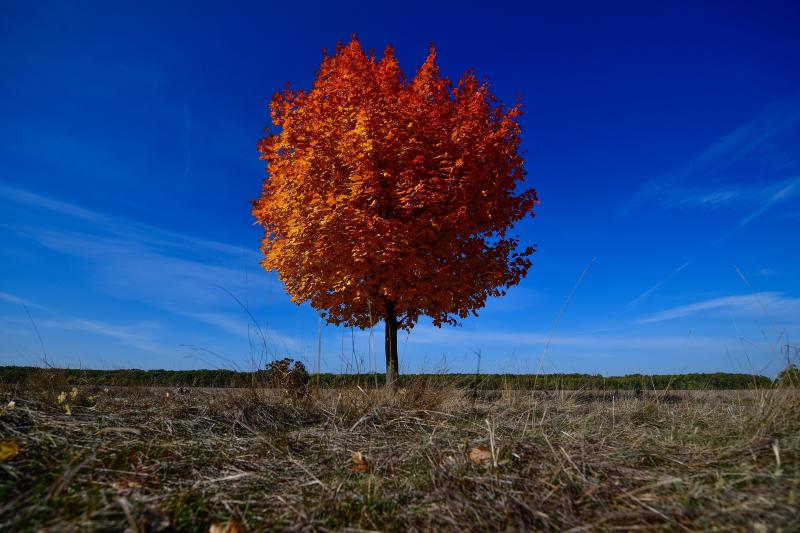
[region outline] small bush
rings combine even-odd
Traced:
[[[788,364],[790,365],[779,373],[776,378],[776,385],[780,387],[788,387],[795,388],[800,387],[800,368],[799,368],[793,364]]]
[[[269,387],[284,390],[288,395],[298,396],[304,394],[306,390],[306,386],[309,380],[308,372],[302,362],[293,360],[289,358],[272,361],[266,365],[266,378]]]

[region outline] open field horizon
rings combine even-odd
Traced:
[[[591,390],[693,390],[760,389],[769,388],[779,382],[756,374],[716,373],[668,374],[633,374],[622,376],[607,376],[584,374],[547,374],[541,373],[517,374],[463,373],[440,372],[419,374],[400,374],[394,385],[400,387],[422,383],[457,388],[488,389]],[[46,379],[62,382],[66,385],[177,386],[233,388],[258,388],[269,387],[270,371],[264,368],[251,372],[220,369],[171,370],[113,369],[109,370],[72,368],[0,366],[0,384],[23,385],[28,382]],[[359,386],[368,388],[386,386],[386,375],[382,373],[305,373],[302,378],[311,386],[330,388]]]

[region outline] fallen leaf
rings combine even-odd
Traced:
[[[366,472],[369,470],[369,466],[364,455],[360,452],[352,452],[351,461],[352,459],[352,469],[356,472]]]
[[[6,461],[16,456],[19,452],[19,447],[15,441],[0,441],[0,461]]]
[[[209,529],[209,533],[243,533],[244,530],[242,528],[237,522],[233,521],[229,521],[224,523],[212,523]]]
[[[469,460],[475,464],[479,465],[492,459],[492,455],[490,450],[484,446],[479,446],[472,448],[468,455]]]

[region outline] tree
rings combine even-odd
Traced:
[[[507,234],[512,225],[532,213],[538,201],[534,188],[516,193],[526,174],[519,151],[521,106],[504,107],[470,70],[455,84],[439,74],[434,47],[411,81],[404,76],[390,46],[381,58],[365,53],[355,37],[348,45],[339,44],[333,56],[323,52],[323,61],[310,91],[286,89],[273,95],[270,116],[279,133],[269,133],[257,146],[268,167],[260,198],[254,202],[253,215],[266,231],[261,245],[264,269],[277,271],[294,303],[308,302],[329,323],[364,329],[384,320],[387,382],[393,382],[398,371],[397,329],[410,330],[422,314],[430,317],[435,326],[457,323],[482,307],[489,296],[500,296],[524,277],[531,265],[532,245],[519,250],[519,238]]]

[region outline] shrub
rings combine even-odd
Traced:
[[[800,387],[800,369],[792,363],[779,373],[776,378],[776,385],[780,387]]]
[[[266,365],[266,377],[268,385],[272,388],[284,390],[287,394],[296,396],[304,393],[309,379],[309,375],[303,363],[299,361],[295,361],[290,358],[284,358],[284,359],[272,361]]]

